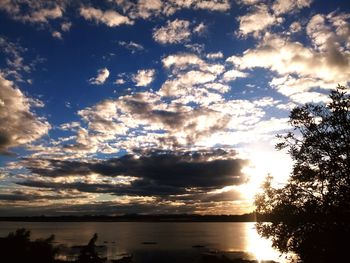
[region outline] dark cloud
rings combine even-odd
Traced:
[[[55,160],[45,160],[45,162],[32,162],[28,159],[25,160],[28,169],[34,174],[46,177],[73,176],[79,175],[84,176],[90,174],[97,174],[108,177],[124,176],[135,179],[128,184],[90,183],[83,182],[61,183],[40,180],[27,180],[18,183],[22,185],[34,187],[41,187],[55,189],[75,189],[82,192],[103,193],[108,193],[116,195],[155,196],[159,196],[176,195],[188,193],[198,193],[222,188],[231,185],[238,185],[245,182],[246,176],[240,171],[247,162],[239,158],[235,158],[234,153],[230,153],[220,150],[208,152],[184,152],[180,153],[172,152],[156,151],[145,153],[141,156],[133,155],[125,155],[121,157],[101,161],[81,162],[77,161]]]
[[[15,201],[27,201],[48,200],[53,200],[72,199],[76,199],[83,198],[86,196],[79,194],[61,194],[53,193],[49,194],[49,193],[45,194],[39,193],[30,193],[17,190],[18,191],[13,191],[9,193],[5,194],[0,194],[0,201],[10,201],[8,202]]]

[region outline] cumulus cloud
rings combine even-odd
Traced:
[[[274,2],[272,6],[273,11],[278,15],[301,9],[305,7],[309,7],[313,1],[314,0],[278,0]]]
[[[50,124],[44,119],[37,116],[31,111],[32,105],[31,100],[24,95],[11,81],[7,80],[0,74],[0,120],[1,124],[0,131],[0,153],[7,153],[11,147],[24,146],[37,140],[46,134],[47,134],[50,128]]]
[[[22,22],[39,23],[47,23],[51,20],[57,19],[62,17],[65,6],[65,2],[55,1],[37,1],[33,0],[23,1],[12,1],[6,0],[8,1],[0,1],[0,9],[8,13],[12,19],[18,20]]]
[[[156,73],[154,69],[146,69],[144,70],[138,70],[136,74],[134,74],[132,78],[135,83],[136,86],[147,86],[153,81],[155,77],[155,73]]]
[[[226,71],[223,75],[223,80],[227,82],[230,81],[232,81],[238,78],[246,78],[248,75],[248,73],[243,72],[233,69],[232,70]]]
[[[290,31],[293,33],[298,32],[302,30],[302,26],[301,26],[300,22],[294,21],[296,22],[293,22],[290,26]]]
[[[282,20],[273,15],[269,10],[267,5],[263,4],[259,4],[254,6],[253,10],[249,13],[245,15],[238,17],[239,25],[239,34],[243,36],[247,36],[248,34],[252,34],[257,37],[259,33],[269,27],[269,26],[277,24],[282,22]]]
[[[134,11],[136,16],[139,17],[146,19],[150,17],[151,16],[158,14],[162,11],[163,3],[161,0],[139,0],[137,3],[136,10]]]
[[[102,23],[110,27],[115,27],[124,24],[132,25],[134,22],[127,17],[122,15],[115,11],[111,10],[104,11],[96,8],[90,7],[81,7],[80,10],[80,15],[86,19],[87,20],[95,21],[97,23]]]
[[[189,39],[190,35],[191,35],[190,28],[190,22],[186,20],[176,19],[172,21],[167,21],[167,23],[165,26],[155,29],[153,33],[153,39],[158,42],[162,44],[174,44],[181,43]]]
[[[324,89],[330,89],[334,88],[334,82],[326,82],[319,79],[304,77],[295,78],[290,75],[285,76],[273,78],[270,83],[271,87],[275,88],[282,94],[288,97],[293,101],[297,103],[308,103],[312,102],[316,103],[321,102],[328,102],[329,98],[327,94],[314,92],[312,90],[320,87]]]
[[[350,70],[349,66],[350,56],[348,52],[340,52],[340,50],[333,45],[325,50],[321,51],[306,47],[299,42],[294,42],[280,36],[267,34],[255,49],[249,49],[244,52],[242,56],[233,56],[227,59],[240,68],[245,69],[259,67],[266,68],[274,71],[281,75],[290,74],[297,74],[302,77],[309,77],[322,80],[326,82],[332,82],[336,83],[341,82],[347,82],[350,76]]]
[[[108,69],[107,68],[103,68],[98,70],[97,75],[96,77],[92,78],[89,79],[89,83],[92,84],[96,85],[100,85],[104,84],[108,77],[109,77],[110,73]]]

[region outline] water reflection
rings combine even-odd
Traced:
[[[263,238],[258,234],[254,224],[247,224],[246,226],[245,224],[246,238],[247,236],[246,243],[245,247],[246,245],[245,251],[246,251],[252,254],[254,258],[258,260],[259,263],[264,260],[272,260],[280,262],[287,262],[280,257],[280,253],[274,249],[272,247],[272,242],[269,240]]]
[[[138,252],[149,255],[159,253],[172,253],[178,256],[185,255],[185,252],[189,254],[199,254],[206,251],[215,251],[226,253],[232,258],[237,257],[247,258],[245,259],[272,260],[282,263],[286,261],[279,257],[279,253],[271,247],[271,242],[260,237],[255,228],[255,223],[169,223],[114,222],[108,223],[85,222],[83,223],[58,223],[2,222],[0,225],[0,236],[4,236],[17,228],[22,227],[32,230],[33,235],[33,239],[45,237],[55,233],[57,244],[63,244],[69,247],[84,245],[92,237],[94,233],[98,233],[99,238],[97,242],[98,246],[104,247],[103,256],[112,259],[118,258],[121,254],[134,254]],[[61,249],[60,253],[64,254],[64,256],[70,256],[70,250]],[[151,245],[147,245],[147,242],[155,242]]]

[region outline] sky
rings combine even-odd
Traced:
[[[35,0],[0,0],[0,212],[1,216],[42,215],[159,214],[170,213],[239,214],[252,212],[254,196],[267,174],[274,176],[276,185],[283,185],[291,171],[292,163],[287,153],[275,151],[276,134],[283,134],[291,129],[288,120],[290,110],[306,103],[327,103],[329,91],[339,84],[347,85],[350,78],[350,2],[345,0],[145,0],[56,1]]]

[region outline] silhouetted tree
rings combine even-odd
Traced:
[[[54,237],[53,235],[46,239],[38,239],[34,241],[30,241],[30,231],[23,229],[17,229],[15,233],[11,232],[7,237],[0,238],[0,262],[15,263],[51,263],[55,262],[55,257],[57,250],[52,244]]]
[[[350,98],[345,87],[339,86],[329,95],[330,101],[327,105],[315,104],[307,104],[301,107],[294,108],[291,112],[289,121],[295,130],[284,136],[277,135],[282,141],[276,145],[277,150],[287,149],[294,163],[293,169],[287,184],[281,188],[273,188],[271,177],[268,177],[263,186],[263,192],[257,195],[255,202],[257,213],[269,217],[271,222],[267,223],[261,222],[257,224],[257,231],[264,237],[271,238],[274,246],[282,252],[293,252],[299,255],[301,262],[339,262],[348,257],[348,240],[350,236],[350,222],[349,218],[350,210]]]
[[[96,251],[96,246],[95,244],[98,237],[96,232],[89,242],[87,246],[84,246],[80,253],[80,254],[77,261],[79,263],[100,263],[106,261],[106,259],[102,258],[99,257],[97,252]]]

